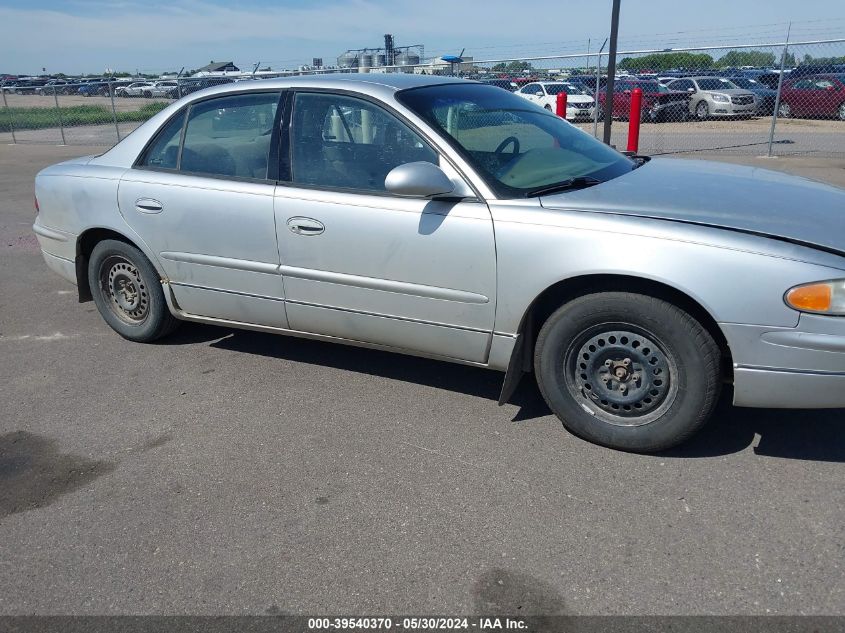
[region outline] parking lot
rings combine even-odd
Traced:
[[[771,122],[770,117],[757,117],[750,119],[721,119],[698,121],[642,123],[639,150],[649,154],[696,154],[714,152],[754,156],[767,152]],[[845,122],[831,119],[779,119],[773,141],[773,154],[781,156],[796,155],[842,157],[841,137],[845,131]],[[17,129],[14,139],[19,143],[111,146],[118,141],[114,123],[94,125],[74,125],[72,121],[65,121],[63,131],[59,126],[59,119],[57,115],[53,126],[39,129]],[[53,96],[8,94],[6,98],[10,107],[31,108],[55,108]],[[95,96],[61,95],[58,101],[63,108],[84,105],[99,106],[111,111],[110,97]],[[153,103],[170,103],[168,99],[156,99],[115,97],[114,101],[116,113],[134,112]],[[628,122],[615,120],[612,127],[612,143],[623,149],[627,147]],[[137,121],[120,121],[117,125],[122,139],[141,123]],[[12,132],[0,132],[0,143],[12,143]],[[594,124],[581,121],[577,125],[592,134]],[[599,124],[598,135],[602,134],[602,124]]]
[[[92,303],[77,304],[75,289],[45,268],[32,230],[34,174],[59,159],[102,151],[102,147],[4,146],[0,146],[0,378],[0,603],[3,614],[545,613],[574,614],[844,614],[845,411],[734,410],[725,398],[712,424],[690,443],[663,456],[640,456],[599,448],[569,435],[547,408],[531,380],[524,380],[511,405],[496,406],[503,374],[386,353],[250,332],[187,324],[160,344],[140,345],[124,341],[104,324]],[[845,185],[845,162],[839,160],[741,159]]]

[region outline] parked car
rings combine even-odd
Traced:
[[[112,82],[108,80],[99,79],[101,80],[87,80],[81,83],[77,90],[77,94],[88,97],[95,96],[110,96],[110,91],[115,88],[109,86]]]
[[[567,93],[566,114],[566,120],[592,119],[594,114],[595,102],[592,96],[584,90],[573,84],[565,82],[549,82],[542,81],[527,84],[514,93],[542,107],[551,112],[556,112],[557,95],[563,92]]]
[[[32,80],[26,80],[17,82],[11,89],[10,92],[20,95],[32,95],[36,94],[37,90],[47,84],[49,80],[39,79]]]
[[[143,81],[141,82],[134,82],[124,86],[121,86],[115,89],[115,96],[126,97],[140,97],[144,95],[144,92],[149,90],[153,86],[153,82]]]
[[[35,181],[37,215],[33,226],[48,267],[78,286],[80,300],[93,300],[106,323],[129,341],[147,342],[166,336],[181,320],[225,325],[427,356],[506,372],[500,402],[507,402],[525,371],[533,371],[546,402],[572,432],[594,442],[630,451],[660,451],[691,437],[713,413],[723,383],[731,384],[736,405],[772,408],[845,407],[845,234],[841,229],[845,190],[778,172],[713,162],[625,156],[569,123],[499,88],[454,78],[402,74],[370,75],[339,74],[306,76],[222,86],[174,102],[104,154],[74,159],[41,170]],[[502,113],[501,119],[467,129],[460,125],[464,113]]]
[[[72,83],[66,80],[60,79],[54,79],[41,86],[35,88],[35,94],[47,96],[51,96],[54,94],[61,95],[68,94]]]
[[[794,80],[802,77],[818,75],[845,74],[845,64],[801,64],[791,69],[789,75],[789,79]]]
[[[567,82],[576,85],[591,95],[595,96],[596,86],[596,76],[579,75],[577,76],[572,76],[568,78]],[[599,78],[599,87],[601,91],[606,87],[607,79],[606,75]]]
[[[177,98],[179,94],[178,84],[176,80],[157,81],[148,91],[144,91],[144,96],[151,97]]]
[[[235,80],[229,77],[205,77],[201,78],[192,78],[180,81],[179,86],[182,95],[184,96],[209,87],[231,83]]]
[[[754,79],[741,76],[728,76],[727,79],[738,87],[751,92],[757,97],[757,108],[755,114],[759,116],[771,115],[774,111],[777,94],[777,90],[772,89]]]
[[[757,109],[757,101],[753,92],[741,89],[727,79],[720,77],[687,77],[670,82],[667,87],[672,90],[690,93],[689,110],[698,120],[705,120],[714,117],[750,117],[754,115]]]
[[[481,80],[481,84],[482,83],[499,87],[504,89],[510,92],[515,92],[519,86],[515,82],[509,79],[497,78],[499,79],[487,79]]]
[[[836,118],[845,122],[845,74],[836,74],[804,77],[788,81],[783,87],[779,109],[779,116],[786,117],[813,117]]]
[[[675,91],[661,85],[656,81],[624,80],[614,81],[614,90],[611,116],[625,120],[630,118],[632,93],[634,89],[638,88],[642,90],[641,120],[653,122],[662,121],[684,121],[688,118],[689,98],[688,93]],[[604,117],[608,109],[606,105],[606,94],[603,90],[599,95],[600,119]]]

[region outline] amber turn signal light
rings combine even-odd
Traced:
[[[784,298],[787,305],[799,311],[835,315],[845,315],[845,280],[834,280],[807,284],[794,287],[787,291]]]

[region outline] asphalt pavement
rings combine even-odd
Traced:
[[[243,331],[185,324],[170,339],[151,345],[130,344],[108,329],[91,303],[78,304],[73,287],[46,269],[33,236],[32,180],[39,168],[63,158],[99,151],[82,147],[0,146],[0,614],[447,614],[505,612],[527,614],[845,614],[845,411],[780,411],[735,409],[723,401],[712,424],[688,445],[661,456],[630,455],[594,446],[568,434],[548,410],[531,380],[524,380],[512,404],[496,406],[503,374],[386,353]],[[843,165],[769,161],[765,164],[843,183]]]

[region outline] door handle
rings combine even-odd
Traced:
[[[325,226],[320,222],[315,219],[297,216],[288,219],[287,223],[289,230],[296,234],[307,236],[319,235],[325,231]]]
[[[160,213],[163,209],[162,204],[157,200],[149,198],[141,198],[135,201],[135,208],[139,213],[152,214]]]

